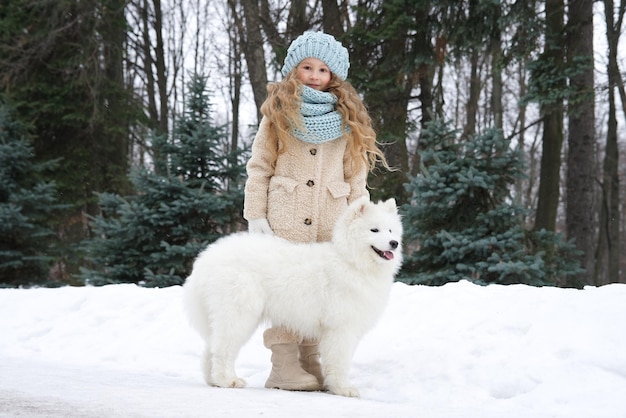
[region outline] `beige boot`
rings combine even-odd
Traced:
[[[299,346],[299,352],[300,356],[299,359],[301,367],[308,373],[316,377],[321,387],[324,384],[321,369],[319,346],[318,342],[313,340],[303,340]]]
[[[322,389],[316,377],[308,373],[301,368],[298,359],[299,352],[298,345],[300,338],[293,334],[282,328],[270,328],[264,332],[264,345],[273,351],[271,356],[272,366],[271,374],[265,384],[265,388],[272,388],[296,391],[314,391]]]

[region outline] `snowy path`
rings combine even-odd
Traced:
[[[626,418],[626,285],[614,285],[582,290],[501,286],[480,287],[463,282],[436,288],[394,285],[387,311],[375,329],[366,336],[356,353],[351,375],[363,398],[349,399],[322,393],[302,393],[267,390],[262,387],[270,369],[269,352],[262,345],[260,329],[242,350],[236,369],[248,382],[247,389],[222,389],[205,386],[198,368],[202,343],[186,323],[180,300],[181,288],[145,289],[130,285],[107,286],[100,288],[0,289],[0,417],[248,417],[307,418],[311,417],[530,418]]]

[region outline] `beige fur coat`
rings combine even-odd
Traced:
[[[275,234],[291,241],[302,242],[327,241],[331,239],[333,226],[338,216],[347,205],[360,197],[369,195],[366,187],[367,171],[365,167],[357,172],[353,172],[350,162],[347,136],[320,144],[313,144],[294,139],[285,153],[279,154],[275,169],[272,168],[271,156],[267,149],[267,141],[270,134],[268,120],[263,118],[252,146],[252,155],[247,164],[248,177],[245,187],[244,218],[249,221],[255,219],[266,218]]]

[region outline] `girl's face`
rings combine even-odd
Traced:
[[[304,84],[309,87],[319,91],[326,91],[331,79],[332,73],[326,64],[317,58],[309,57],[301,61],[296,68],[298,79]]]

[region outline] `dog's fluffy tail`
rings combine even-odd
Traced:
[[[206,315],[203,304],[204,304],[201,286],[196,285],[198,277],[192,276],[188,277],[183,287],[183,302],[187,317],[192,327],[202,336],[206,339],[210,333],[210,328],[209,319]]]

